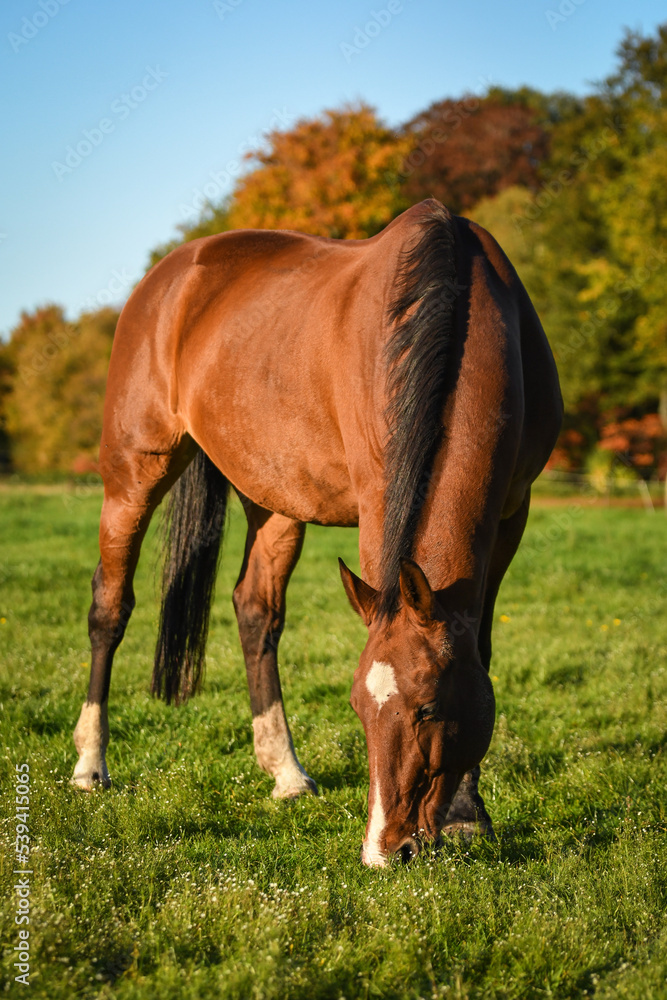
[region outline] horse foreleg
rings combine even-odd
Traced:
[[[285,619],[285,594],[291,573],[300,555],[305,532],[305,525],[278,514],[272,513],[244,500],[248,522],[248,532],[242,569],[234,592],[233,599],[246,666],[253,722],[255,754],[260,767],[276,779],[272,795],[277,798],[292,798],[306,792],[317,793],[317,785],[307,774],[297,759],[285,713],[278,669],[277,650]]]
[[[478,645],[482,664],[489,672],[491,659],[491,635],[496,598],[503,578],[515,554],[523,534],[529,512],[530,490],[520,506],[512,516],[500,522],[490,564],[481,623],[478,638]],[[478,789],[480,766],[465,774],[449,809],[442,833],[446,835],[463,834],[467,839],[477,832],[495,841],[492,822]]]
[[[117,469],[101,467],[106,487],[100,523],[100,560],[92,580],[93,599],[88,618],[89,635],[91,644],[91,667],[88,693],[73,735],[75,746],[79,756],[72,779],[73,784],[84,790],[110,786],[110,779],[105,757],[109,738],[108,719],[108,699],[113,656],[122,639],[134,605],[133,579],[143,539],[155,508],[191,458],[190,441],[185,441],[171,456],[126,455]]]
[[[106,499],[103,506],[100,528],[100,542],[101,558],[92,580],[93,599],[88,618],[88,626],[91,645],[91,670],[87,697],[74,732],[74,742],[79,758],[74,770],[73,783],[84,790],[89,790],[98,785],[107,787],[111,784],[105,757],[109,737],[107,708],[112,665],[114,654],[121,641],[134,605],[132,581],[145,528],[146,517],[144,511],[133,511]]]

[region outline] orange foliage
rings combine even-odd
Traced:
[[[376,234],[406,206],[399,198],[398,172],[413,140],[407,137],[399,138],[378,120],[373,109],[363,104],[358,107],[327,111],[317,118],[298,122],[289,132],[275,131],[268,136],[269,149],[248,155],[258,165],[241,180],[234,191],[228,221],[230,228],[250,228],[293,229],[308,233],[339,238],[364,238]]]
[[[587,443],[584,435],[574,428],[568,428],[563,430],[555,447],[546,465],[546,469],[553,470],[572,471],[578,469],[582,466],[587,447]]]
[[[599,448],[623,454],[637,467],[647,471],[658,466],[661,453],[667,444],[667,437],[659,414],[648,414],[640,418],[629,418],[611,422],[602,427]]]

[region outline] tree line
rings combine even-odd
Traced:
[[[177,227],[175,239],[151,251],[149,267],[181,242],[239,227],[286,228],[343,239],[372,237],[408,206],[430,195],[489,229],[511,258],[539,312],[557,359],[566,407],[565,426],[550,464],[566,469],[622,467],[628,474],[647,477],[667,474],[667,109],[667,23],[650,36],[627,31],[618,49],[616,71],[585,96],[493,87],[483,94],[441,99],[398,128],[391,128],[366,104],[337,108],[270,133],[261,147],[247,155],[246,167],[228,198],[208,203],[197,217]],[[59,305],[49,304],[24,314],[6,343],[0,344],[0,461],[6,470],[80,472],[94,469],[101,428],[105,376],[118,314],[109,307],[85,312],[69,323]]]

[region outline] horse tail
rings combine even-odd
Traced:
[[[210,614],[225,524],[229,482],[203,451],[199,450],[194,459],[170,491],[163,526],[164,561],[160,618],[151,689],[154,695],[177,704],[184,702],[200,688],[205,662],[205,652]]]

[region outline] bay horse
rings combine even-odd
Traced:
[[[478,788],[479,766],[491,741],[496,707],[489,672],[494,604],[499,586],[519,543],[528,516],[530,487],[548,459],[561,425],[562,403],[555,364],[539,319],[511,263],[487,231],[429,199],[404,212],[376,236],[365,240],[335,240],[286,231],[233,231],[185,243],[157,264],[135,288],[120,315],[110,361],[100,454],[104,491],[100,528],[101,557],[93,578],[89,628],[92,656],[89,690],[73,737],[79,756],[72,781],[82,789],[109,785],[107,709],[112,661],[134,604],[133,577],[151,515],[170,490],[160,623],[151,690],[169,702],[182,702],[199,688],[229,486],[240,496],[249,523],[244,558],[233,596],[247,672],[257,763],[275,778],[275,798],[318,791],[296,756],[283,705],[277,660],[288,581],[301,552],[306,523],[359,527],[361,578],[339,563],[347,599],[369,629],[349,699],[366,732],[370,783],[362,862],[375,867],[416,855],[422,845],[452,832],[494,834]]]

